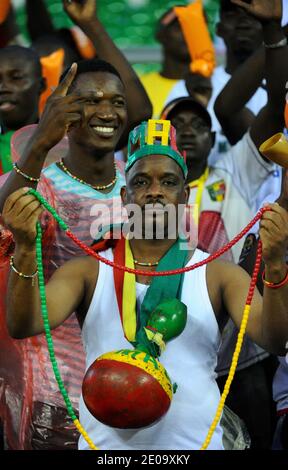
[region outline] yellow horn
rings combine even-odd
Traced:
[[[267,158],[272,161],[280,165],[285,168],[288,168],[288,142],[285,136],[281,133],[277,133],[272,137],[267,140],[261,145],[259,149],[262,154]]]

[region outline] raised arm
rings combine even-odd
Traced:
[[[216,99],[214,106],[214,110],[218,120],[220,123],[223,131],[231,145],[235,145],[243,136],[252,124],[255,118],[253,112],[246,107],[246,105],[261,85],[264,77],[265,57],[265,52],[264,47],[261,47],[246,61],[235,71],[226,85]]]
[[[125,146],[127,142],[129,131],[144,120],[149,119],[152,115],[152,106],[147,94],[137,75],[123,54],[113,41],[98,18],[96,10],[96,0],[84,0],[81,2],[63,0],[64,9],[73,21],[79,26],[92,42],[95,47],[97,54],[100,58],[109,62],[117,69],[121,76],[126,88],[127,96],[128,121],[127,130],[121,138],[120,144],[118,144],[119,148]]]
[[[283,130],[284,124],[285,87],[288,77],[288,47],[285,45],[286,37],[281,26],[282,12],[282,0],[252,0],[249,4],[240,0],[230,0],[235,4],[246,9],[251,14],[257,17],[262,24],[265,48],[265,76],[267,84],[268,101],[267,106],[262,109],[252,124],[250,134],[257,148],[266,140],[274,134]]]
[[[66,96],[68,90],[76,74],[77,66],[73,65],[65,78],[50,97],[47,101],[46,106],[36,130],[32,138],[28,143],[24,152],[17,164],[23,173],[37,179],[40,176],[48,151],[64,137],[67,127],[73,123],[80,121],[83,105],[83,101],[86,97],[80,97],[73,94]],[[13,192],[22,187],[27,186],[31,187],[35,189],[38,182],[31,181],[14,171],[12,171],[0,192],[0,212],[2,212],[6,198]]]
[[[264,286],[263,301],[257,290],[252,303],[250,318],[247,327],[247,333],[252,340],[268,351],[277,355],[286,355],[286,344],[288,340],[288,307],[287,303],[288,293],[288,282],[277,288],[273,288]],[[277,204],[271,204],[271,211],[264,213],[261,221],[260,236],[263,246],[263,259],[265,266],[265,279],[275,285],[280,284],[287,277],[286,253],[288,246],[288,212]],[[237,326],[239,327],[241,322],[245,300],[247,295],[250,278],[240,267],[226,263],[222,265],[222,271],[219,267],[219,272],[223,303]]]
[[[5,204],[3,211],[4,224],[12,231],[15,241],[15,251],[13,261],[13,267],[10,272],[7,294],[7,324],[10,335],[16,338],[23,338],[44,332],[40,303],[37,274],[32,278],[21,276],[14,271],[16,270],[26,276],[30,276],[37,272],[36,265],[35,241],[36,233],[36,223],[42,211],[39,201],[32,196],[27,194],[27,189],[22,188],[9,196]],[[47,304],[51,329],[55,328],[65,321],[81,304],[85,291],[85,275],[87,271],[86,258],[79,258],[66,263],[54,273],[46,287]]]

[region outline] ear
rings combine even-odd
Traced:
[[[185,202],[187,205],[189,200],[190,194],[190,188],[188,184],[186,184],[184,189],[185,193]]]
[[[124,206],[127,204],[127,191],[126,186],[122,186],[120,190],[120,194],[122,203]]]

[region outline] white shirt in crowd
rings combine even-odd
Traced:
[[[259,201],[271,194],[280,193],[281,181],[281,173],[277,165],[263,160],[248,132],[242,139],[211,166],[209,166],[209,174],[203,190],[199,211],[200,216],[199,225],[199,247],[204,250],[213,253],[231,240],[251,221],[259,207]],[[239,242],[232,250],[232,259],[238,263],[243,243]],[[190,188],[189,204],[196,203],[198,186]]]
[[[212,130],[216,132],[216,141],[213,149],[209,157],[209,164],[213,165],[217,160],[221,159],[222,155],[228,151],[230,147],[227,139],[222,132],[221,126],[214,112],[214,106],[216,99],[231,77],[225,70],[222,65],[215,68],[212,78],[212,85],[213,89],[211,98],[207,110],[209,111],[212,121]],[[247,106],[256,116],[262,108],[267,104],[267,92],[263,87],[259,87],[254,95],[247,104]],[[167,99],[166,104],[179,97],[188,96],[188,92],[184,80],[179,80],[173,88]]]

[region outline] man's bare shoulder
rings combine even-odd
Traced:
[[[94,258],[90,256],[82,256],[78,257],[75,257],[66,262],[58,271],[60,275],[63,274],[68,275],[73,274],[73,276],[80,276],[86,280],[90,278],[94,278],[98,276],[99,266],[99,261]]]
[[[214,277],[220,278],[222,274],[226,275],[230,273],[236,273],[245,272],[242,267],[230,261],[220,260],[222,259],[218,259],[213,261],[207,265],[207,275],[209,271],[209,276],[211,277],[213,281],[217,281]]]
[[[225,287],[227,283],[231,283],[235,281],[235,283],[249,279],[249,276],[245,270],[240,266],[234,263],[229,261],[219,260],[215,260],[207,265],[207,283],[208,287],[214,286],[218,289]]]

